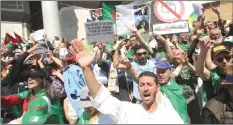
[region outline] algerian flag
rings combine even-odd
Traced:
[[[102,2],[102,19],[105,20],[113,21],[115,24],[116,14],[116,10],[115,5],[111,5],[109,4],[107,5],[106,3]]]

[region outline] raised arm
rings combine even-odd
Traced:
[[[126,43],[122,40],[123,41],[119,41],[119,43],[118,43],[113,56],[113,64],[114,68],[121,69],[126,69],[128,68],[124,65],[120,63],[120,57],[119,59],[120,53],[119,55],[120,50]]]
[[[156,34],[158,40],[159,40],[164,43],[167,54],[168,59],[172,60],[173,56],[174,58],[172,48],[170,47],[169,42],[170,41],[168,41],[163,37],[160,35]]]
[[[145,41],[141,36],[139,32],[137,31],[136,30],[136,35],[139,41],[142,45],[146,46],[146,47],[150,54],[151,56],[153,53],[153,51],[152,46],[151,48],[147,42],[145,42]]]
[[[145,42],[145,40],[141,37],[140,32],[141,31],[138,31],[136,27],[129,27],[127,24],[126,27],[134,33],[136,34],[136,36],[140,43],[141,44],[145,46],[146,46],[147,49],[152,56],[153,53],[153,51],[152,46],[151,48],[147,42]]]
[[[206,59],[205,60],[205,64],[206,68],[210,70],[216,68],[217,67],[213,62],[211,58],[211,50],[210,48],[207,52]]]
[[[207,52],[211,47],[212,46],[210,40],[208,36],[206,36],[202,38],[199,43],[200,43],[200,54],[196,62],[195,68],[196,70],[197,75],[201,77],[204,80],[208,80],[210,78],[210,74],[209,69],[208,71],[205,67],[205,57],[206,59]]]
[[[221,31],[222,36],[225,36],[226,34],[226,29],[225,31],[223,20],[222,21],[220,13],[216,7],[212,7],[212,11],[218,16],[218,24]]]

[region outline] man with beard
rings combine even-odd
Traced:
[[[188,33],[181,33],[179,36],[179,38],[178,43],[181,48],[186,52],[188,51],[190,45],[189,42],[189,38]]]
[[[149,71],[155,73],[156,73],[156,72],[155,68],[152,68],[156,66],[155,65],[154,61],[151,60],[153,59],[147,59],[146,55],[147,53],[147,49],[146,47],[142,45],[138,45],[137,47],[136,45],[135,52],[136,60],[132,62],[132,64],[137,70],[137,71],[141,73],[145,71]],[[121,69],[125,69],[127,68],[123,65],[119,63],[119,55],[118,50],[119,52],[122,47],[124,43],[122,43],[124,42],[120,43],[121,47],[117,47],[116,51],[115,52],[114,57],[113,59],[115,64],[114,65],[115,68]],[[140,103],[141,101],[141,97],[138,91],[138,85],[134,80],[133,82],[133,93],[136,100],[136,103]]]
[[[178,85],[174,80],[172,77],[171,67],[172,69],[172,67],[170,63],[166,58],[163,58],[157,62],[156,65],[157,71],[157,75],[158,81],[161,87],[160,91],[162,92],[162,96],[157,96],[159,102],[165,105],[172,107],[177,112],[184,122],[184,123],[188,123],[189,121],[188,122],[187,106],[182,86]],[[124,64],[127,68],[128,69],[127,72],[135,81],[138,81],[137,78],[139,75],[139,73],[135,68],[129,61],[125,61],[121,63]]]
[[[215,44],[221,44],[223,39],[223,36],[221,34],[221,30],[220,30],[217,28],[213,29],[211,29],[210,32],[210,36],[211,42],[213,42]]]
[[[213,47],[211,46],[213,46],[209,37],[207,36],[206,36],[202,38],[199,43],[200,47],[200,55],[196,62],[196,67],[195,65],[196,71],[196,72],[203,80],[205,82],[204,87],[207,96],[207,100],[219,95],[225,90],[220,89],[219,85],[223,79],[224,79],[226,74],[224,70],[224,69],[226,66],[226,64],[232,62],[232,56],[230,52],[230,48],[224,44],[220,44]],[[212,50],[211,54],[212,60],[211,58],[207,60],[207,54],[210,49]],[[207,69],[205,67],[205,62],[207,64],[212,66]]]
[[[206,106],[203,109],[201,115],[202,113],[202,122],[205,124],[233,124],[233,65],[229,63],[228,63],[225,69],[226,75],[225,80],[221,83],[221,87],[224,87],[228,90],[222,94],[221,95],[214,98],[207,102]]]
[[[92,64],[94,60],[94,56],[90,55],[86,50],[84,50],[83,44],[76,40],[72,45],[75,49],[78,64],[82,67],[87,85],[91,94],[93,98],[92,101],[93,107],[102,113],[107,115],[111,117],[113,121],[119,124],[138,124],[142,123],[153,124],[173,123],[177,124],[180,123],[180,124],[184,123],[177,113],[170,106],[166,106],[157,102],[156,99],[157,92],[159,91],[158,81],[155,74],[147,71],[143,73],[141,73],[138,79],[139,83],[138,89],[142,98],[142,104],[133,104],[128,102],[124,102],[120,101],[113,97],[107,89],[102,85],[98,83],[91,68],[91,64]]]

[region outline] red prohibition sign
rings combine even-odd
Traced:
[[[179,2],[179,3],[181,7],[181,9],[179,13],[178,13],[173,10],[165,3],[161,0],[157,1],[155,1],[154,8],[154,12],[157,18],[162,21],[165,22],[170,22],[168,23],[173,22],[180,20],[181,18],[184,14],[185,10],[184,3],[181,1],[176,1],[174,2]],[[163,6],[176,17],[172,19],[167,19],[162,16],[164,15],[160,15],[157,10],[158,8],[159,3],[163,5],[161,6]]]

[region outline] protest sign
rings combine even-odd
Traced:
[[[130,34],[131,32],[126,26],[126,25],[131,26],[135,26],[137,29],[138,30],[144,29],[145,32],[148,33],[150,28],[151,8],[151,4],[149,1],[148,3],[135,5],[120,5],[116,6],[116,15],[117,15],[116,19],[117,31],[117,35],[125,34]]]
[[[221,15],[221,19],[224,20],[232,20],[233,18],[233,12],[232,14],[233,4],[231,2],[225,1],[215,1],[217,2],[203,4],[203,6],[205,9],[204,15],[205,17],[205,22],[210,21],[218,21],[218,15],[213,12],[211,8],[212,7],[216,7],[218,11],[219,11]]]
[[[35,31],[29,35],[34,37],[36,41],[40,41],[44,39],[43,34],[44,36],[45,30],[44,29],[40,29],[40,30]]]
[[[153,33],[156,33],[160,35],[168,34],[181,33],[185,32],[189,32],[189,28],[188,21],[184,20],[186,21],[180,21],[172,23],[166,23],[154,24],[153,27]]]
[[[157,18],[162,21],[165,22],[170,22],[168,23],[174,22],[180,20],[187,20],[190,15],[194,10],[193,9],[192,3],[191,3],[187,1],[165,1],[159,0],[154,3],[154,12]]]
[[[85,23],[86,34],[86,38],[87,38],[89,44],[90,44],[97,41],[103,40],[105,42],[113,42],[114,40],[114,33],[113,22],[109,21],[101,21],[97,22],[89,22]]]

